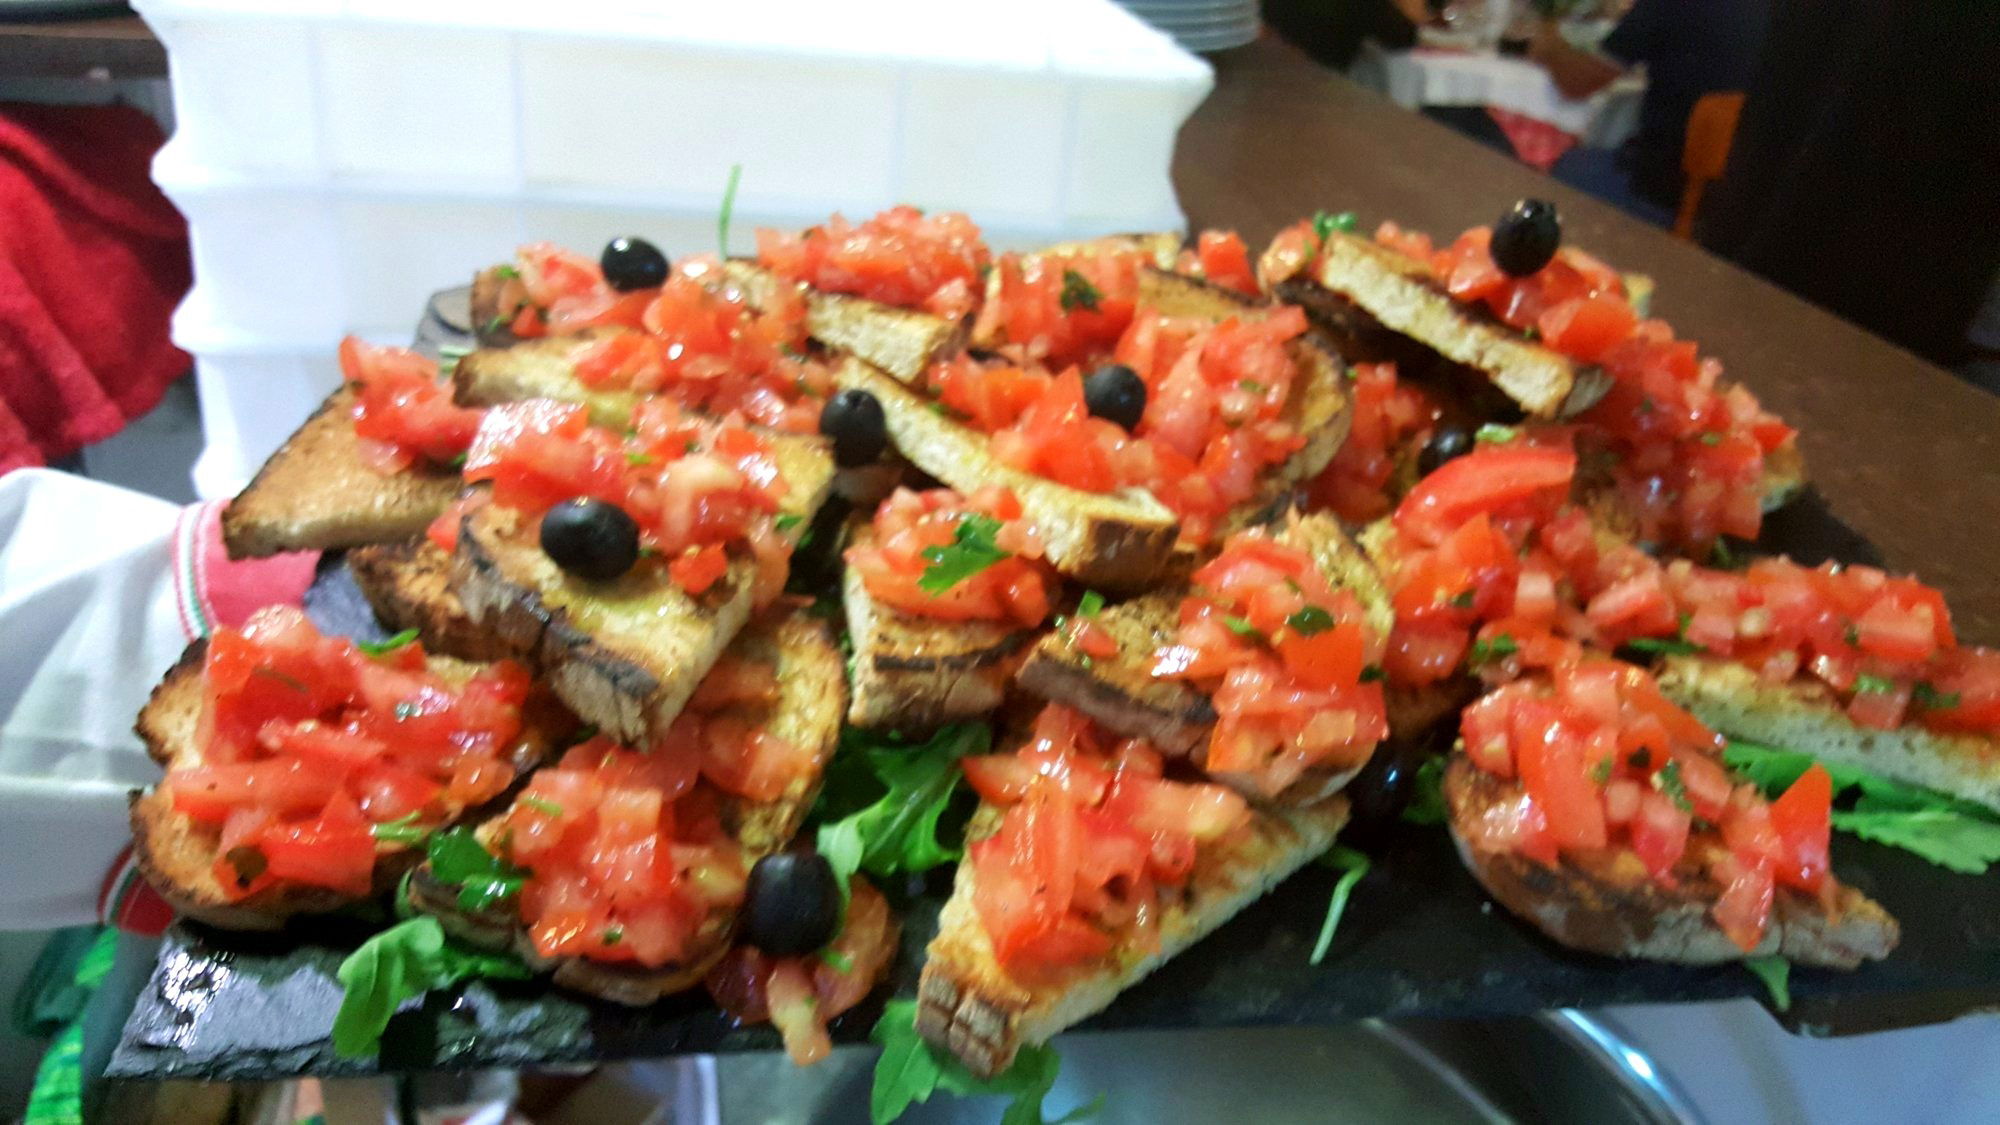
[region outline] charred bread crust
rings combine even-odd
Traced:
[[[501,302],[507,279],[500,264],[475,272],[469,294],[469,315],[471,331],[481,347],[505,347],[515,342],[516,338],[509,327],[512,317],[519,309],[504,309]]]
[[[818,291],[787,281],[748,260],[733,259],[723,263],[723,278],[752,308],[767,308],[780,286],[792,285],[805,290],[807,331],[814,340],[831,349],[860,358],[905,383],[914,382],[932,362],[963,350],[971,328],[969,318],[956,321],[852,296]]]
[[[224,545],[232,559],[263,557],[288,551],[341,548],[402,539],[421,533],[456,497],[463,486],[457,471],[417,466],[391,475],[378,472],[364,464],[351,416],[356,399],[351,387],[343,386],[332,393],[282,445],[221,514]]]
[[[1160,920],[1158,952],[1118,949],[1106,961],[1061,982],[1035,985],[1016,980],[1000,967],[973,903],[977,878],[969,861],[960,863],[952,894],[940,915],[938,935],[929,946],[918,989],[917,1030],[928,1042],[955,1055],[973,1074],[988,1078],[1007,1070],[1021,1046],[1040,1043],[1106,1007],[1118,994],[1204,937],[1328,848],[1348,815],[1346,798],[1335,797],[1310,807],[1258,813],[1241,839],[1202,850],[1181,898],[1166,907]],[[968,829],[968,838],[977,839],[998,829],[999,813],[983,806]]]
[[[1826,761],[1853,766],[1897,781],[1937,790],[2000,811],[2000,741],[1972,734],[1936,732],[1910,722],[1894,730],[1865,729],[1849,719],[1837,696],[1821,682],[1800,679],[1778,684],[1766,682],[1752,669],[1725,660],[1695,656],[1673,656],[1663,662],[1658,679],[1663,693],[1709,726],[1727,735],[1808,752]]]
[[[542,337],[499,347],[484,347],[461,357],[452,372],[454,399],[465,406],[486,407],[543,397],[585,406],[593,424],[620,429],[629,423],[633,409],[643,396],[632,391],[594,389],[577,380],[574,367],[579,356],[605,340],[632,333],[631,329],[612,326],[590,328],[573,334]]]
[[[1453,839],[1469,871],[1502,906],[1564,946],[1600,955],[1689,964],[1716,964],[1775,953],[1800,964],[1848,969],[1887,956],[1900,938],[1897,923],[1883,908],[1851,887],[1841,886],[1830,904],[1786,887],[1777,888],[1766,933],[1756,949],[1745,952],[1725,935],[1708,913],[1723,890],[1695,863],[1676,870],[1677,886],[1669,889],[1652,880],[1635,854],[1625,848],[1585,857],[1566,856],[1561,866],[1550,868],[1522,854],[1478,849],[1467,829],[1519,788],[1483,772],[1456,755],[1445,772],[1444,787]]]
[[[356,548],[348,552],[345,559],[355,580],[380,622],[393,633],[414,627],[427,651],[467,660],[492,661],[515,655],[490,632],[473,621],[452,589],[452,557],[425,537],[409,541]]]
[[[902,455],[918,468],[959,491],[969,493],[989,483],[1010,487],[1042,536],[1050,562],[1063,573],[1091,587],[1111,591],[1143,590],[1172,566],[1179,525],[1174,514],[1149,493],[1136,489],[1110,494],[1086,493],[1004,465],[994,458],[984,435],[935,413],[929,401],[874,367],[850,357],[835,370],[838,387],[867,390],[883,405],[890,438]]]
[[[1015,655],[1028,644],[1030,633],[992,621],[950,621],[923,617],[880,605],[869,593],[859,572],[849,567],[842,576],[842,602],[854,653],[852,696],[846,719],[857,727],[885,727],[911,733],[986,714],[999,706],[1013,677]],[[858,518],[850,524],[850,542],[864,543],[873,537],[869,521]]]

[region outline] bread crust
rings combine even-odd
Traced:
[[[629,423],[633,409],[644,396],[630,390],[599,390],[584,385],[575,376],[575,363],[581,355],[606,340],[634,333],[631,329],[613,326],[589,328],[576,333],[524,340],[497,347],[483,347],[459,358],[452,372],[454,399],[465,406],[488,407],[542,397],[586,406],[592,424],[621,430]]]
[[[379,620],[393,633],[415,627],[427,652],[476,661],[492,661],[515,655],[493,635],[473,622],[452,589],[452,556],[425,537],[396,543],[350,549],[345,558],[351,574]]]
[[[344,385],[329,396],[270,458],[220,516],[224,545],[231,559],[264,557],[288,551],[333,549],[405,539],[421,533],[459,495],[462,485],[458,472],[421,466],[390,474],[377,472],[363,461],[352,421],[356,397],[352,387]]]
[[[970,330],[969,319],[951,320],[858,297],[809,289],[800,283],[789,282],[747,259],[730,259],[722,265],[725,282],[738,291],[752,308],[767,308],[784,285],[804,290],[807,334],[825,347],[859,358],[904,383],[913,383],[932,362],[963,350]]]
[[[1481,771],[1459,754],[1447,766],[1443,787],[1453,839],[1468,869],[1495,900],[1563,946],[1608,956],[1691,964],[1717,964],[1776,953],[1800,964],[1848,969],[1887,956],[1900,938],[1897,923],[1884,909],[1852,887],[1840,886],[1829,907],[1808,895],[1783,887],[1777,888],[1764,938],[1755,949],[1745,951],[1728,938],[1709,914],[1722,890],[1697,863],[1685,861],[1674,873],[1679,885],[1668,888],[1651,879],[1636,855],[1624,848],[1586,856],[1565,856],[1560,866],[1548,867],[1522,854],[1480,848],[1471,826],[1519,793],[1519,786]]]

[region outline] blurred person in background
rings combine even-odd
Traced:
[[[1371,39],[1387,49],[1411,48],[1416,42],[1416,29],[1431,19],[1432,12],[1427,0],[1264,0],[1263,17],[1271,26],[1321,64],[1344,72],[1357,56],[1364,41]]]
[[[1628,68],[1644,64],[1647,83],[1636,134],[1616,151],[1579,147],[1569,150],[1550,170],[1560,180],[1661,226],[1669,221],[1682,189],[1681,157],[1688,118],[1697,99],[1710,92],[1746,90],[1756,68],[1769,17],[1769,0],[1635,0],[1595,53],[1570,45],[1555,20],[1542,20],[1529,43],[1528,57],[1546,69],[1564,97],[1586,99],[1624,74]]]
[[[1768,50],[1752,82],[1723,180],[1711,189],[1696,229],[1702,243],[1772,281],[1944,366],[1972,375],[1975,361],[2000,355],[2000,68],[2000,5],[1991,0],[1775,0]],[[1991,291],[1996,308],[1976,316]]]

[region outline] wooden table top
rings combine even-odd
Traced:
[[[0,22],[0,73],[10,78],[107,79],[155,78],[166,75],[166,50],[139,17],[130,14],[66,20]]]
[[[1172,171],[1191,226],[1234,227],[1255,248],[1286,224],[1319,209],[1357,211],[1365,231],[1387,217],[1445,239],[1472,225],[1492,222],[1516,197],[1537,196],[1558,204],[1566,239],[1622,269],[1650,274],[1658,282],[1652,308],[1799,430],[1809,473],[1834,514],[1872,542],[1892,569],[1914,571],[1945,592],[1963,638],[2000,644],[2000,584],[1993,577],[2000,550],[2000,401],[1943,370],[1710,254],[1352,84],[1269,35],[1248,46],[1213,56],[1217,88],[1183,128]],[[1884,282],[1921,285],[1921,277]]]

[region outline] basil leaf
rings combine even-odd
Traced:
[[[1322,862],[1342,869],[1344,873],[1337,882],[1329,903],[1328,911],[1309,960],[1310,964],[1319,965],[1329,948],[1354,887],[1370,870],[1371,860],[1364,854],[1346,846],[1335,845],[1322,858]]]
[[[1079,308],[1094,312],[1098,311],[1102,295],[1099,289],[1080,273],[1073,269],[1064,269],[1058,302],[1065,313],[1072,312]]]
[[[1784,956],[1774,955],[1746,958],[1743,965],[1764,983],[1770,995],[1773,1008],[1780,1013],[1790,1009],[1789,977],[1790,963]]]
[[[468,911],[479,911],[516,896],[526,881],[528,872],[489,853],[468,828],[458,827],[433,835],[426,849],[432,875],[440,882],[460,887],[459,906]]]
[[[1333,627],[1335,622],[1331,613],[1322,607],[1308,605],[1287,618],[1287,626],[1302,636],[1313,636]]]
[[[993,540],[1001,525],[997,519],[980,513],[970,513],[956,525],[953,544],[927,548],[921,553],[928,564],[918,581],[919,588],[933,595],[942,594],[966,579],[1009,557],[1009,553],[997,547]]]
[[[870,1092],[870,1114],[875,1125],[887,1125],[914,1104],[925,1102],[938,1090],[960,1097],[1006,1096],[1012,1099],[1000,1117],[1002,1125],[1045,1125],[1042,1107],[1060,1071],[1060,1057],[1048,1046],[1024,1046],[1006,1072],[988,1080],[975,1077],[954,1057],[931,1047],[915,1032],[915,1001],[906,999],[889,1001],[870,1037],[884,1049],[877,1063]],[[1100,1097],[1046,1125],[1076,1121],[1097,1112],[1104,1100]]]
[[[371,937],[342,962],[336,974],[344,989],[342,1001],[333,1023],[332,1040],[336,1055],[347,1058],[365,1057],[374,1052],[391,1017],[404,1002],[473,977],[524,979],[531,975],[526,966],[513,957],[462,948],[448,941],[437,918],[426,915],[412,918]]]

